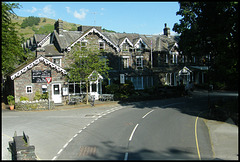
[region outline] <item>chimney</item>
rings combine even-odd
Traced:
[[[163,29],[164,31],[164,36],[165,34],[168,38],[170,35],[170,29],[171,28],[167,27],[167,23],[165,23],[165,28]]]
[[[62,35],[63,33],[63,21],[59,19],[58,18],[58,22],[57,20],[54,25],[55,27],[55,29],[59,35]]]
[[[39,47],[37,47],[36,50],[36,57],[39,57],[41,54],[41,56],[45,56],[45,48]]]

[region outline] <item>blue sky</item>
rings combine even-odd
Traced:
[[[14,12],[19,16],[27,17],[30,16],[45,17],[55,19],[61,19],[68,22],[77,24],[93,26],[93,25],[100,26],[107,29],[122,33],[123,32],[129,33],[148,34],[163,34],[164,23],[167,23],[167,25],[171,30],[171,34],[175,34],[172,30],[174,23],[178,23],[181,16],[177,16],[176,13],[179,9],[179,5],[178,2],[136,2],[135,1],[131,2],[78,2],[75,1],[71,2],[55,2],[57,1],[51,2],[46,1],[34,2],[13,2],[18,3],[22,6],[20,9],[15,9]]]

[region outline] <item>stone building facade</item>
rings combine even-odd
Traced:
[[[76,44],[80,45],[79,50],[86,47],[87,49],[96,48],[102,50],[103,57],[106,57],[109,61],[109,66],[112,68],[109,72],[109,78],[105,78],[102,80],[107,80],[108,84],[111,84],[113,80],[119,80],[120,76],[124,76],[124,80],[130,80],[133,82],[135,89],[142,89],[159,85],[168,85],[175,86],[179,84],[180,82],[186,84],[191,81],[198,83],[204,83],[205,73],[207,66],[201,62],[196,62],[197,58],[187,58],[186,56],[182,55],[178,48],[178,41],[176,36],[170,36],[170,27],[169,29],[165,23],[164,34],[162,35],[147,35],[132,33],[125,33],[103,32],[100,26],[80,26],[77,31],[70,31],[64,30],[64,25],[62,20],[58,20],[54,25],[55,29],[53,32],[46,35],[41,35],[35,34],[30,40],[23,44],[23,48],[28,48],[36,52],[36,58],[27,62],[16,69],[13,73],[9,75],[14,85],[14,93],[16,101],[19,101],[20,96],[28,96],[30,100],[34,96],[27,92],[27,86],[32,87],[32,92],[33,94],[38,90],[43,91],[43,88],[47,86],[47,82],[33,83],[33,71],[37,69],[40,73],[48,70],[52,78],[51,86],[52,94],[51,99],[55,101],[55,103],[64,103],[66,99],[66,95],[79,95],[81,88],[80,83],[68,83],[65,76],[67,75],[65,69],[69,64],[65,58]],[[54,94],[55,89],[60,96]]]

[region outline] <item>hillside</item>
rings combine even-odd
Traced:
[[[26,17],[21,17],[20,16],[12,18],[12,22],[14,23],[18,23],[20,25],[18,26],[17,27],[17,31],[19,31],[20,35],[22,35],[23,36],[25,40],[31,37],[35,34],[47,34],[51,32],[53,32],[54,28],[54,23],[58,20],[46,18],[40,18],[40,22],[39,25],[34,25],[33,27],[29,27],[29,26],[25,28],[24,29],[20,27],[23,21]],[[63,26],[64,30],[77,30],[77,27],[81,25],[79,24],[69,23],[65,21],[63,21]]]
[[[25,41],[31,37],[35,34],[47,34],[51,32],[53,32],[54,28],[54,23],[58,20],[47,18],[40,18],[40,22],[39,25],[33,25],[33,27],[29,27],[29,26],[25,28],[21,28],[21,25],[24,19],[28,17],[21,17],[19,16],[17,17],[12,18],[12,22],[14,23],[18,23],[20,25],[18,26],[17,27],[17,31],[19,31],[20,35],[22,35]],[[63,22],[63,29],[65,30],[72,31],[76,31],[80,24],[71,23],[64,21]],[[114,32],[116,31],[110,30],[108,30],[103,28],[102,30],[106,32]]]

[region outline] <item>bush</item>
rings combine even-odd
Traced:
[[[118,81],[114,81],[116,82],[110,85],[108,85],[104,88],[106,88],[106,93],[114,94],[114,100],[124,100],[128,98],[134,93],[135,93],[134,87],[133,83],[129,80],[127,80],[126,79],[125,84],[119,84],[119,80],[116,80]]]
[[[48,99],[48,92],[46,92],[42,94],[41,99]]]
[[[40,100],[42,95],[40,92],[41,91],[36,91],[35,94],[34,98],[32,99],[36,100]]]
[[[48,99],[48,92],[46,92],[42,94],[41,95],[40,91],[36,91],[35,94],[34,98],[32,99],[37,100],[44,99]]]
[[[29,98],[27,97],[21,96],[20,99],[20,101],[29,101]]]

